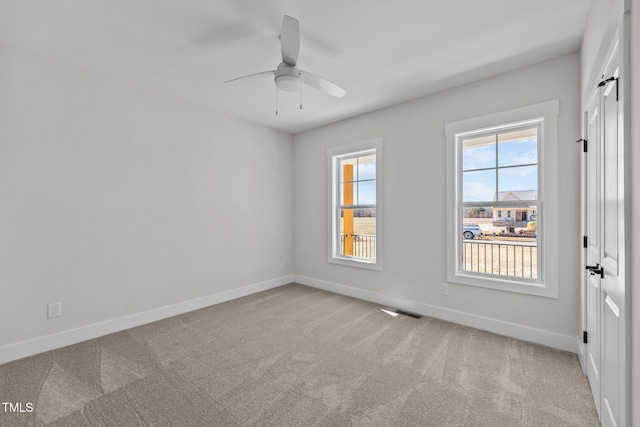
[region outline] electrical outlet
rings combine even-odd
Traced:
[[[58,303],[54,303],[48,304],[47,309],[47,317],[49,318],[60,317],[61,315],[61,302],[56,302]]]
[[[440,286],[440,293],[443,295],[448,295],[448,283],[441,283]]]
[[[284,259],[282,261],[281,259],[281,263],[280,265],[281,269],[284,269],[286,265],[286,263]]]

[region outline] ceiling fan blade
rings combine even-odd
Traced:
[[[282,22],[281,38],[281,44],[282,60],[289,65],[294,66],[296,65],[299,53],[300,45],[300,34],[299,21],[289,16],[285,15]]]
[[[306,71],[301,71],[303,84],[305,83],[321,91],[333,96],[340,98],[346,94],[346,90],[331,82],[323,78]]]
[[[269,76],[274,76],[275,72],[276,71],[263,71],[265,72],[261,72],[248,75],[232,79],[224,82],[225,83],[227,83],[239,80],[245,79],[250,80],[254,80],[262,78]]]

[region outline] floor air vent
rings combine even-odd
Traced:
[[[397,309],[393,309],[389,308],[390,309],[379,309],[383,312],[393,317],[395,317],[399,315],[401,315],[417,319],[419,319],[423,317],[424,316],[412,313]]]
[[[422,318],[424,316],[416,314],[400,310],[396,309],[398,310],[395,310],[398,314],[413,318],[418,319]]]

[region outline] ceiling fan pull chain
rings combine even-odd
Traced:
[[[300,110],[302,110],[302,97],[303,83],[302,78],[303,80],[302,73],[299,73],[300,87]]]
[[[276,106],[275,111],[276,117],[278,114],[278,90],[276,86],[275,91],[275,96]]]

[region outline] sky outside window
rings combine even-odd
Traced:
[[[532,191],[532,195],[536,199],[538,176],[537,164],[538,152],[537,134],[538,128],[532,128],[468,138],[463,141],[462,163],[463,167],[462,180],[463,202],[488,201],[495,201],[497,192],[524,191]]]

